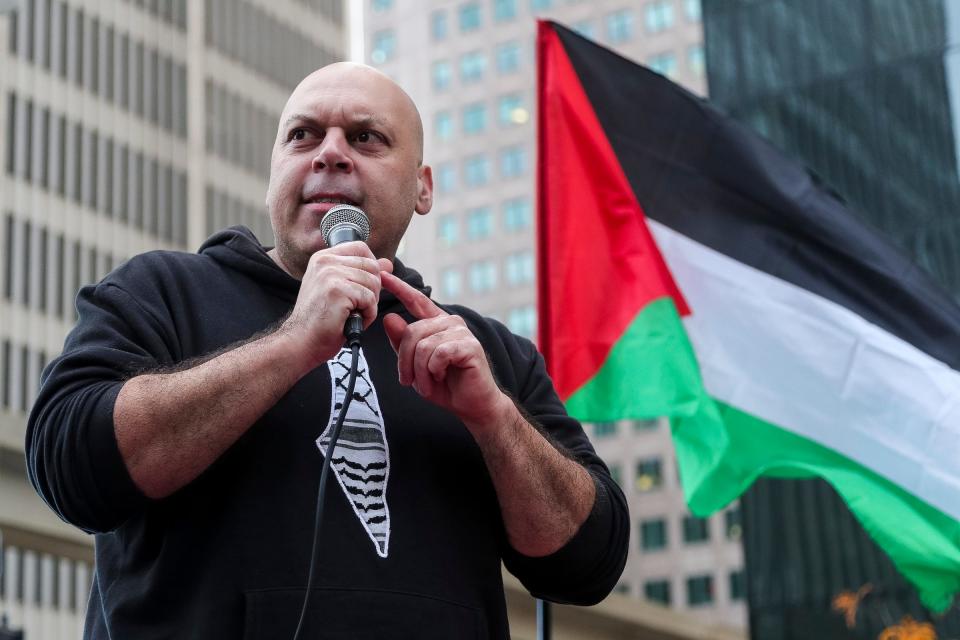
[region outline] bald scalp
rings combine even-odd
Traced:
[[[424,137],[422,121],[418,108],[408,93],[386,74],[365,64],[345,61],[333,63],[320,68],[306,76],[291,93],[284,107],[279,120],[278,134],[283,130],[287,121],[302,95],[309,91],[346,82],[356,82],[363,83],[383,91],[390,99],[389,104],[383,107],[395,109],[400,118],[407,123],[414,135],[414,141],[419,164],[423,163],[423,141]]]

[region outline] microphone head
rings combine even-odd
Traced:
[[[369,220],[364,211],[355,206],[344,204],[337,204],[327,211],[321,221],[321,232],[328,247],[332,247],[343,242],[359,240],[366,242],[370,234]]]

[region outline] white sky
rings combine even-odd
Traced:
[[[363,21],[364,0],[348,0],[348,43],[349,41],[348,54],[349,60],[356,62],[363,62],[364,54]]]

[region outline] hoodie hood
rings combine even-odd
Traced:
[[[290,295],[295,299],[299,291],[300,281],[292,277],[277,264],[266,252],[273,247],[264,247],[249,228],[239,225],[224,229],[213,234],[199,248],[198,253],[212,259],[223,266],[242,273],[268,288],[275,289]],[[421,275],[414,270],[407,267],[398,259],[394,259],[394,274],[405,282],[430,297],[431,288],[424,285]],[[380,305],[383,310],[399,303],[392,293],[384,290],[381,294]]]

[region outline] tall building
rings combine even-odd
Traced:
[[[233,224],[247,224],[268,245],[272,239],[264,204],[270,154],[280,111],[295,83],[316,67],[346,57],[347,37],[343,0],[6,0],[0,3],[0,284],[0,529],[3,540],[0,612],[33,639],[77,638],[90,582],[92,539],[55,518],[27,483],[22,453],[26,419],[44,365],[61,350],[64,337],[75,320],[74,297],[81,285],[95,282],[132,254],[156,248],[195,251],[211,231]]]
[[[960,111],[960,68],[956,45],[960,36],[960,5],[953,0],[890,2],[883,0],[758,0],[751,2],[703,0],[707,69],[712,101],[807,166],[848,204],[849,211],[880,230],[960,301]],[[942,636],[955,637],[960,627],[960,607],[935,617],[923,609],[915,592],[853,517],[832,487],[819,480],[762,480],[742,498],[749,585],[751,636],[760,639],[877,637],[906,615],[933,624]],[[844,623],[843,599],[853,604]]]
[[[432,166],[436,200],[432,214],[414,219],[399,256],[422,273],[439,301],[461,302],[504,322],[515,332],[535,339],[534,186],[536,115],[535,17],[552,18],[662,73],[701,95],[706,91],[699,0],[364,0],[365,59],[401,83],[419,106],[425,127],[425,161]],[[619,589],[624,593],[669,605],[704,621],[744,628],[746,619],[737,508],[704,520],[690,518],[681,495],[669,431],[663,423],[587,425],[594,443],[627,493],[633,521],[631,555]]]
[[[772,0],[744,3],[704,0],[711,100],[807,165],[848,203],[852,211],[880,229],[960,300],[960,174],[957,167],[960,150],[960,60],[954,47],[960,40],[960,4],[951,0],[921,0],[905,3],[876,0],[826,1]]]

